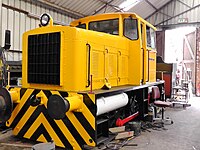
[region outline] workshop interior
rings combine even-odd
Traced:
[[[0,98],[0,149],[10,149],[17,150],[21,149],[42,150],[50,150],[65,149],[70,150],[109,149],[113,150],[146,149],[162,150],[173,149],[200,149],[198,138],[200,134],[198,119],[200,112],[200,68],[200,55],[199,51],[200,33],[199,22],[200,0],[189,1],[183,0],[84,0],[0,0]]]

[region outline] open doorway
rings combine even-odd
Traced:
[[[186,34],[190,33],[196,30],[196,28],[194,27],[183,27],[179,28],[168,30],[165,31],[165,62],[168,63],[180,63],[183,59],[183,40]]]
[[[196,53],[197,49],[196,40],[196,35],[197,29],[194,27],[183,27],[175,29],[167,30],[166,29],[165,36],[165,62],[169,63],[173,63],[173,74],[174,80],[175,82],[177,74],[179,73],[180,83],[185,81],[189,81],[192,85],[193,93],[196,93],[196,85],[195,87],[196,81]]]

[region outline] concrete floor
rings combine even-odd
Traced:
[[[175,106],[175,108],[168,108],[165,113],[165,116],[169,116],[174,122],[174,124],[170,125],[165,125],[166,130],[156,131],[158,130],[151,130],[151,132],[142,132],[141,135],[130,141],[129,144],[136,144],[139,146],[125,146],[120,150],[131,150],[135,149],[142,150],[200,150],[200,101],[200,97],[192,97],[189,102],[191,106],[184,109],[181,104],[181,106],[179,105]]]

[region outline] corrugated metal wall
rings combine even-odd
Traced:
[[[39,23],[39,19],[38,18],[41,14],[45,12],[50,14],[53,18],[55,23],[58,24],[68,25],[73,19],[72,17],[67,16],[67,14],[61,13],[54,10],[38,4],[37,3],[23,0],[0,0],[0,5],[2,2],[2,6],[0,9],[0,15],[1,19],[0,26],[0,32],[1,36],[0,41],[0,45],[3,46],[4,40],[4,30],[8,29],[11,30],[11,51],[7,53],[7,60],[21,60],[21,53],[20,53],[22,49],[22,35],[25,31],[38,27]]]
[[[200,0],[173,0],[173,1],[164,7],[156,13],[151,16],[152,17],[147,18],[148,21],[155,25],[175,25],[179,24],[180,26],[180,23],[178,23],[178,19],[181,18],[188,18],[188,23],[184,24],[185,25],[189,25],[192,23],[193,25],[198,23],[200,19],[200,14],[199,16],[200,8]]]

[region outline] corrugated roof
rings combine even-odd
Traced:
[[[106,13],[119,11],[119,5],[126,0],[38,0],[41,2],[49,3],[53,5],[57,6],[72,12],[80,17],[94,15],[92,14]],[[144,18],[146,18],[152,14],[157,11],[167,3],[173,0],[141,0],[141,1],[128,11],[131,12],[137,13],[140,16]]]

